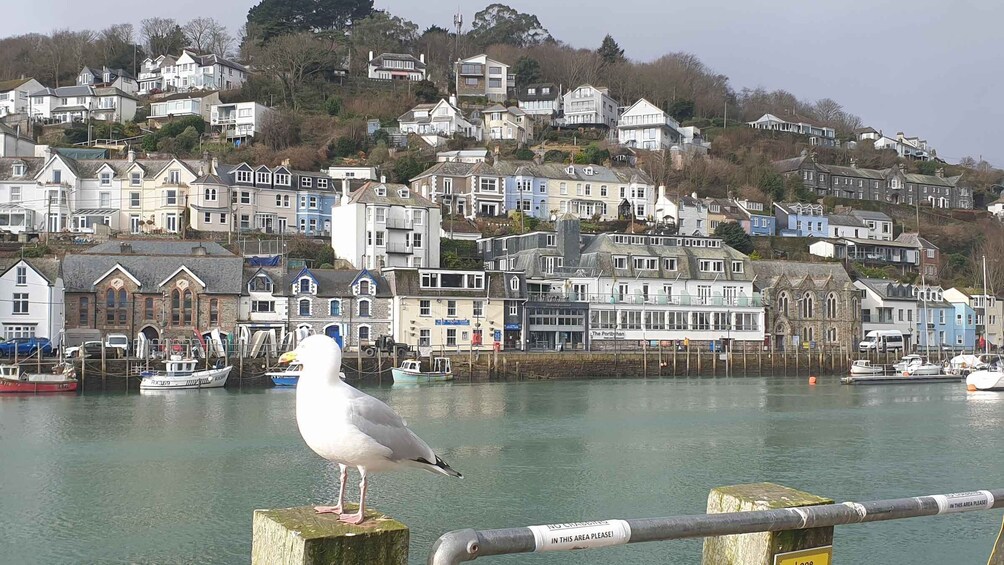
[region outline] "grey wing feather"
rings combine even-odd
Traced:
[[[391,408],[381,401],[363,393],[351,399],[350,422],[362,432],[378,443],[390,449],[392,460],[415,460],[421,458],[431,463],[436,461],[436,454],[427,444],[407,427],[405,421]]]

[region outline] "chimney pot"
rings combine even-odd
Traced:
[[[136,153],[134,149],[130,147],[127,153],[127,160],[130,164],[131,163],[135,162],[136,154]]]
[[[421,63],[425,63],[425,54],[423,53],[424,54],[420,54],[419,59]]]
[[[380,182],[382,183],[386,183],[386,177],[385,175],[381,175],[380,178]]]
[[[369,56],[368,61],[372,61],[374,58],[374,53],[371,49],[368,53]]]

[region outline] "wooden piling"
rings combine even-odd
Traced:
[[[409,529],[403,524],[372,510],[366,511],[366,521],[357,526],[341,522],[337,515],[316,513],[312,507],[253,511],[251,565],[380,565],[407,565],[408,559]]]

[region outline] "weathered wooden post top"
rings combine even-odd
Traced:
[[[407,565],[410,535],[407,526],[383,514],[367,509],[364,523],[354,525],[341,521],[337,514],[319,514],[313,506],[281,509],[255,510],[253,518],[252,565]]]

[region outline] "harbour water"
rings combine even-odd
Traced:
[[[709,489],[721,485],[770,480],[842,501],[900,497],[1004,486],[1004,394],[966,392],[961,384],[843,387],[830,377],[813,386],[795,378],[695,379],[599,380],[371,387],[366,390],[390,403],[451,465],[466,474],[463,480],[416,472],[373,476],[370,492],[371,505],[400,519],[412,528],[412,563],[423,563],[433,541],[444,531],[466,527],[489,528],[610,518],[702,514]],[[0,522],[4,523],[0,564],[180,563],[239,564],[249,561],[252,509],[329,502],[337,492],[336,471],[304,446],[295,428],[292,390],[212,391],[0,397]],[[1001,511],[838,527],[834,551],[836,563],[913,564],[984,564],[1001,522]],[[485,562],[632,564],[650,563],[699,564],[700,540],[618,547],[579,553],[486,558]]]

